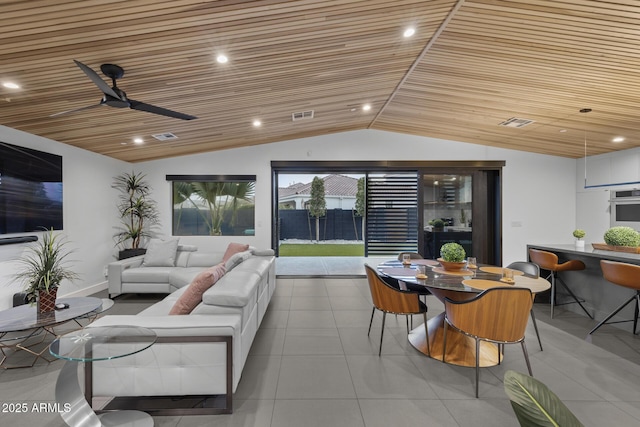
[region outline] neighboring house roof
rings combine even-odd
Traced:
[[[328,175],[322,178],[325,186],[325,196],[338,196],[355,197],[357,190],[357,185],[358,179],[343,175]],[[312,183],[295,183],[287,187],[278,187],[278,194],[280,199],[292,196],[293,195],[309,195],[310,197],[311,191]]]

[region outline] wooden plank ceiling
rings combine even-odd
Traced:
[[[252,1],[154,0],[22,1],[0,0],[0,82],[15,81],[21,89],[0,88],[0,124],[123,160],[135,162],[359,129],[378,129],[575,158],[590,155],[640,146],[640,1],[564,0],[414,0]],[[130,109],[105,106],[50,117],[61,112],[99,104],[103,93],[73,62],[74,58],[100,73],[101,63],[119,64],[126,73],[116,84],[133,99],[199,117],[191,122]],[[535,121],[521,129],[498,124],[513,117]],[[292,121],[292,113],[313,110],[313,119]],[[179,139],[161,142],[150,135],[173,132]],[[413,37],[403,38],[403,30],[412,25],[417,30]],[[224,65],[215,60],[223,52],[230,60]],[[614,136],[625,136],[624,143],[611,143]],[[133,144],[133,137],[143,137],[144,144]],[[578,111],[584,107],[594,110],[586,115]],[[256,118],[263,122],[259,128],[251,125]],[[361,109],[367,102],[373,107],[369,112]]]

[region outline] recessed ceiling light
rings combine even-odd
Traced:
[[[625,139],[624,137],[620,136],[616,137],[615,136],[612,140],[613,143],[620,143],[624,141]]]
[[[228,62],[228,57],[223,54],[219,54],[216,58],[217,62],[223,64]]]
[[[565,129],[560,129],[559,132],[561,133],[565,133],[568,131]]]
[[[415,28],[411,27],[409,27],[404,31],[403,36],[406,38],[413,36],[415,33]]]
[[[350,111],[353,112],[357,111],[357,108],[351,108]]]
[[[141,144],[145,141],[141,138],[137,137],[133,139],[133,142],[136,144]]]
[[[19,85],[13,82],[4,82],[3,85],[5,88],[14,89],[19,89],[20,87]]]
[[[260,127],[262,124],[263,123],[259,120],[257,119],[253,121],[253,126],[256,127]]]
[[[371,110],[371,105],[369,104],[364,104],[362,107],[363,111],[367,111]]]
[[[120,144],[124,146],[127,145],[127,142],[121,142]]]

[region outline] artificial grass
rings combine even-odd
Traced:
[[[279,248],[279,256],[364,256],[364,244],[316,244],[310,243],[308,244],[281,244]]]

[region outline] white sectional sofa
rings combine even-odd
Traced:
[[[202,300],[189,315],[168,315],[176,301],[188,289],[187,285],[201,270],[221,262],[224,251],[217,253],[200,253],[193,247],[178,247],[174,267],[145,267],[140,259],[130,259],[116,262],[109,266],[109,294],[131,292],[173,292],[167,297],[136,315],[107,315],[92,323],[90,327],[121,325],[134,325],[153,329],[158,336],[158,341],[148,349],[133,356],[87,364],[88,386],[85,391],[87,399],[103,397],[136,398],[135,407],[156,414],[188,414],[227,413],[232,411],[232,395],[236,390],[251,346],[275,289],[275,258],[272,250],[259,251],[254,249],[235,255],[235,262],[227,261],[227,272],[202,295]],[[162,397],[185,404],[174,410],[156,401]],[[224,396],[225,406],[213,408],[209,405],[220,395]],[[191,408],[192,400],[210,399]],[[148,403],[139,403],[143,396]]]

